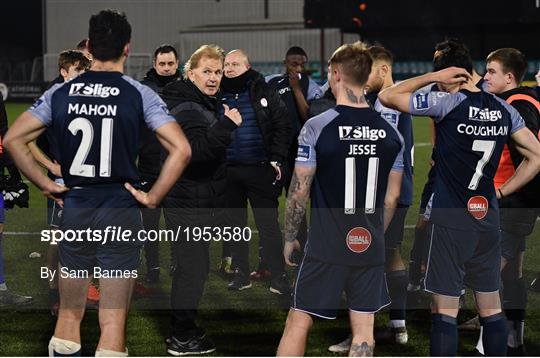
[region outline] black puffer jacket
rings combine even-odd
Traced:
[[[156,180],[160,171],[160,155],[161,147],[155,133],[145,127],[145,128],[141,135],[143,143],[139,151],[138,167],[142,180],[152,182]],[[179,70],[172,76],[159,76],[153,67],[147,73],[141,83],[149,87],[161,96],[163,89],[167,84],[178,80],[180,75]]]
[[[159,75],[155,69],[151,68],[146,74],[141,83],[150,87],[161,96],[165,86],[172,82],[179,80],[181,74],[179,70],[176,71],[176,73],[170,76],[163,76]]]
[[[276,161],[282,163],[287,159],[289,149],[292,139],[292,126],[288,116],[287,108],[277,92],[267,84],[263,76],[259,73],[251,69],[236,78],[229,78],[223,77],[221,84],[221,91],[225,93],[236,94],[243,92],[248,88],[249,94],[250,102],[255,114],[263,139],[264,147],[270,161]]]
[[[218,120],[217,109],[218,102],[217,98],[205,95],[192,83],[188,80],[179,80],[168,85],[164,88],[163,97],[170,111],[182,128],[191,146],[192,152],[191,162],[183,172],[182,176],[167,196],[179,199],[187,199],[192,205],[197,206],[199,202],[214,197],[222,195],[225,189],[226,164],[225,159],[226,148],[230,144],[233,131],[238,127],[232,120],[225,116]]]

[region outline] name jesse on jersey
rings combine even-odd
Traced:
[[[386,131],[383,129],[372,129],[368,126],[338,126],[340,140],[355,141],[375,141],[386,138]],[[348,155],[376,155],[376,144],[350,144]]]

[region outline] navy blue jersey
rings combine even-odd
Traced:
[[[493,180],[504,145],[510,135],[525,126],[523,120],[517,111],[500,99],[486,92],[471,92],[464,90],[454,94],[443,92],[432,92],[426,93],[418,91],[411,96],[410,107],[411,114],[429,116],[435,121],[436,139],[435,155],[437,160],[435,167],[436,173],[435,177],[432,219],[434,223],[455,229],[480,231],[497,230],[499,226],[499,215]]]
[[[396,110],[385,107],[381,103],[377,98],[373,106],[374,108],[386,121],[397,129],[401,135],[404,141],[404,145],[403,162],[404,166],[403,177],[399,201],[399,204],[407,206],[412,205],[413,195],[413,170],[414,144],[412,122],[412,116],[407,113],[403,113]]]
[[[155,130],[164,124],[175,120],[169,114],[165,104],[154,91],[119,72],[99,72],[89,71],[64,84],[57,84],[47,91],[43,95],[28,111],[47,126],[56,140],[58,160],[61,166],[65,184],[69,187],[111,183],[137,182],[139,176],[135,163],[140,143],[141,130],[145,124],[148,128]]]
[[[382,264],[384,260],[384,230],[383,225],[384,201],[390,170],[403,171],[403,150],[402,139],[395,127],[382,120],[379,113],[370,108],[356,108],[340,105],[310,119],[303,127],[299,137],[299,148],[295,165],[316,167],[311,193],[311,221],[308,242],[305,250],[307,255],[324,262],[345,265],[365,266]]]

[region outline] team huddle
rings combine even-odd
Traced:
[[[158,227],[161,207],[167,228],[223,225],[222,218],[245,226],[249,199],[260,234],[260,268],[249,276],[247,242],[223,247],[223,271],[233,276],[227,289],[235,291],[251,288],[251,279],[271,274],[270,292],[291,295],[291,305],[276,355],[302,356],[314,317],[336,319],[345,292],[352,335],[328,349],[354,356],[373,356],[376,341],[388,340],[396,344],[407,344],[406,315],[407,291],[424,290],[431,294],[431,356],[456,356],[458,350],[457,317],[464,288],[473,290],[481,328],[478,350],[488,356],[505,356],[509,348],[522,348],[526,290],[521,273],[525,237],[532,232],[536,218],[537,176],[540,169],[540,106],[536,92],[521,86],[527,62],[518,50],[506,48],[493,51],[487,58],[485,78],[476,75],[468,49],[458,41],[448,40],[436,46],[433,72],[394,84],[392,77],[392,55],[387,49],[358,42],[339,46],[328,61],[328,82],[320,88],[302,72],[307,56],[301,48],[292,47],[286,55],[287,74],[264,78],[251,68],[246,52],[237,49],[226,54],[216,45],[204,45],[192,54],[184,67],[183,77],[176,71],[154,73],[155,82],[142,84],[122,74],[132,30],[125,15],[107,9],[91,17],[86,49],[92,57],[91,65],[75,53],[74,73],[65,73],[65,82],[54,84],[32,107],[18,118],[5,135],[4,144],[20,171],[51,199],[51,206],[63,206],[64,214],[57,224],[60,230],[104,230],[111,225],[141,231],[150,219]],[[169,355],[208,354],[217,349],[194,320],[209,269],[209,243],[181,241],[172,249],[171,330],[166,342]],[[143,243],[135,240],[128,242],[59,242],[57,267],[67,270],[133,272],[139,268]],[[101,333],[95,356],[127,356],[125,329],[135,279],[131,277],[99,278],[99,317]],[[412,205],[414,145],[411,116],[429,116],[434,127],[432,165],[422,200],[408,272],[400,253],[407,210]],[[49,347],[49,355],[81,355],[80,327],[92,278],[59,278],[58,320]],[[175,48],[163,46],[154,55],[155,69],[177,61]],[[156,280],[160,274],[156,248],[146,247],[147,276]],[[374,334],[374,314],[389,306],[389,328]],[[284,186],[287,190],[284,233],[279,232],[278,199]],[[46,136],[51,160],[42,157],[34,142]],[[284,266],[294,266],[294,285],[289,284]],[[45,163],[55,175],[46,176],[37,163]],[[311,206],[309,225],[305,219],[309,201]]]

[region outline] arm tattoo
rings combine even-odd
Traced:
[[[372,357],[374,353],[374,343],[371,347],[367,342],[363,342],[360,344],[354,343],[352,344],[350,349],[349,356],[354,357]]]
[[[300,224],[304,217],[306,210],[307,202],[309,198],[309,193],[314,174],[314,173],[298,176],[295,171],[292,178],[288,195],[285,218],[285,230],[284,237],[286,241],[292,241],[296,240]]]

